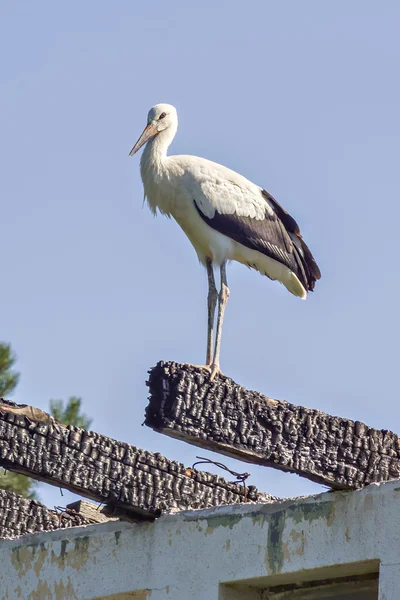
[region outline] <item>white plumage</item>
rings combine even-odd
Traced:
[[[225,265],[228,260],[235,260],[257,270],[271,279],[280,281],[291,293],[305,299],[308,291],[313,289],[316,280],[320,278],[320,272],[309,250],[302,239],[297,223],[265,190],[233,171],[221,165],[205,159],[193,156],[167,156],[167,150],[177,131],[178,121],[176,109],[169,104],[158,104],[149,111],[146,127],[130,154],[134,154],[147,142],[140,164],[145,196],[153,213],[160,212],[175,219],[184,231],[194,247],[200,261],[207,268],[209,285],[208,304],[208,332],[206,366],[210,369],[212,379],[219,370],[219,360],[223,315],[229,292],[226,281]],[[212,351],[215,307],[217,299],[213,270],[213,264],[221,267],[221,289],[219,299],[217,330],[214,355]]]

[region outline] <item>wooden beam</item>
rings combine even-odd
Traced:
[[[67,504],[66,509],[72,514],[76,514],[80,515],[84,517],[91,523],[102,523],[106,522],[119,520],[118,517],[109,516],[107,512],[107,508],[89,501],[80,499],[74,502]]]
[[[379,482],[400,478],[400,450],[398,436],[390,431],[373,429],[360,422],[328,415],[317,410],[294,405],[284,401],[273,400],[258,392],[246,390],[228,377],[218,375],[212,383],[206,370],[172,362],[160,362],[150,372],[149,383],[150,397],[146,412],[145,424],[154,430],[204,448],[248,462],[276,468],[283,471],[291,472],[336,489],[350,489],[359,488],[373,482]]]
[[[81,514],[67,509],[59,510],[51,510],[36,500],[22,497],[12,491],[0,490],[0,538],[13,538],[28,534],[91,524],[91,521]]]
[[[108,513],[123,518],[138,519],[153,519],[162,513],[175,509],[198,509],[259,499],[260,495],[254,485],[245,489],[242,485],[229,482],[217,475],[186,468],[183,464],[170,460],[158,453],[152,453],[94,432],[58,423],[46,413],[28,406],[0,400],[0,465],[8,470],[28,475],[35,479],[69,490],[93,500],[106,504]]]

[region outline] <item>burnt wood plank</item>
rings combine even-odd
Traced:
[[[72,527],[77,526],[87,525],[93,522],[84,515],[74,511],[66,509],[61,511],[51,510],[36,500],[32,499],[24,498],[13,492],[4,490],[0,490],[0,538],[13,538],[28,534]]]
[[[245,490],[242,485],[228,482],[222,477],[198,470],[186,469],[184,465],[165,457],[107,437],[95,432],[61,424],[45,413],[26,405],[18,405],[1,399],[0,404],[0,465],[8,470],[28,475],[33,478],[74,492],[107,505],[108,513],[126,518],[153,519],[162,513],[174,509],[198,509],[259,499],[260,495],[254,485]],[[263,501],[269,497],[262,495]]]
[[[373,429],[360,422],[329,415],[320,411],[270,399],[258,392],[246,390],[228,377],[218,375],[212,383],[206,370],[172,362],[160,362],[150,372],[149,383],[150,397],[146,412],[145,424],[157,431],[201,447],[245,461],[294,473],[335,489],[349,489],[360,488],[370,483],[400,478],[400,451],[398,435],[390,431]]]
[[[108,515],[107,511],[107,507],[103,507],[94,503],[90,501],[80,499],[74,502],[70,503],[66,506],[66,510],[72,514],[77,514],[85,518],[91,523],[102,523],[106,522],[119,520],[119,517],[113,517]]]

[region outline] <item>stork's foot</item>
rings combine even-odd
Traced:
[[[210,365],[197,365],[189,363],[184,363],[182,364],[186,365],[199,369],[207,370],[210,374],[210,381],[213,381],[216,375],[218,374],[222,374],[222,373],[218,364],[213,363]]]
[[[221,370],[218,364],[212,363],[209,368],[210,370],[210,381],[213,381],[216,375],[218,374],[222,374]]]

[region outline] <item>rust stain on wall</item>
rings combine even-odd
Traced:
[[[332,501],[311,503],[302,505],[295,503],[282,510],[278,510],[272,514],[266,515],[268,522],[267,546],[265,556],[265,562],[268,573],[276,573],[281,571],[285,562],[290,559],[290,553],[287,543],[283,543],[283,536],[288,519],[297,524],[310,523],[316,520],[325,520],[328,527],[331,527],[335,519],[335,505],[333,499]],[[295,552],[301,555],[305,550],[305,543],[304,532],[302,532],[303,540]],[[293,532],[296,529],[291,529],[291,535],[293,540]]]
[[[43,600],[47,599],[58,600],[81,600],[76,594],[70,579],[69,577],[67,582],[62,581],[53,583],[55,587],[51,588],[46,580],[39,579],[38,584],[35,590],[33,590],[26,600]]]
[[[292,554],[294,554],[298,556],[302,556],[304,554],[305,546],[305,535],[304,531],[302,531],[298,532],[297,530],[293,529],[292,529],[290,533],[290,535],[292,539],[294,544],[297,545],[296,549],[292,551]]]
[[[74,538],[74,541],[62,540],[60,554],[58,555],[52,549],[50,557],[50,562],[58,567],[63,571],[67,566],[79,571],[86,564],[90,556],[93,560],[93,554],[99,550],[98,546],[95,541],[96,537],[90,540],[88,536]],[[89,550],[89,543],[90,545],[90,553]]]

